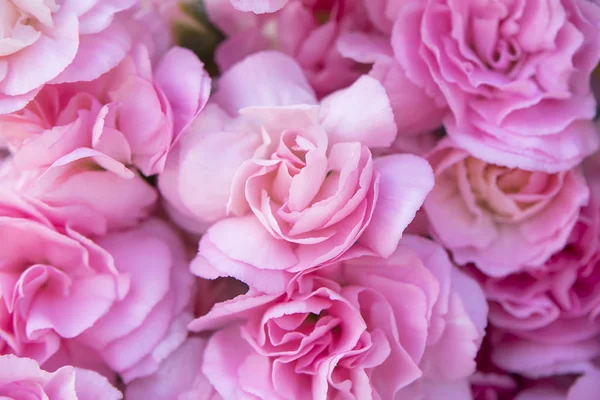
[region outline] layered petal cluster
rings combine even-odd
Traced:
[[[427,0],[404,2],[398,9],[391,40],[395,57],[408,80],[441,105],[445,103],[450,111],[445,120],[446,131],[459,145],[487,162],[506,166],[554,172],[571,168],[598,148],[598,134],[591,121],[597,111],[590,85],[590,75],[600,59],[600,6],[595,1],[581,0],[539,1],[518,0],[486,1],[463,0],[459,1]]]
[[[75,339],[76,345],[83,345],[105,362],[111,370],[117,372],[123,381],[128,382],[136,378],[154,373],[158,368],[160,363],[181,345],[187,337],[187,324],[192,320],[195,290],[195,280],[188,267],[188,259],[183,243],[177,232],[165,223],[159,220],[150,219],[135,229],[110,234],[97,240],[98,245],[110,253],[114,259],[115,268],[129,279],[129,288],[125,295],[108,309],[102,317]]]
[[[300,277],[286,294],[262,294],[250,285],[250,292],[216,305],[209,313],[189,324],[193,331],[202,331],[222,328],[209,339],[203,361],[203,372],[224,400],[251,397],[261,399],[322,399],[337,398],[360,399],[422,399],[469,398],[470,391],[467,378],[475,369],[474,358],[480,344],[486,322],[487,310],[482,292],[475,282],[453,267],[443,249],[431,241],[414,236],[406,236],[390,258],[364,257],[322,269],[316,274]]]
[[[492,361],[506,370],[534,377],[547,376],[556,373],[576,373],[589,371],[595,358],[600,355],[598,340],[600,329],[598,314],[600,307],[600,206],[598,200],[597,180],[589,206],[583,208],[565,246],[538,269],[508,275],[503,278],[479,277],[490,305],[489,323],[495,327]]]
[[[110,227],[128,227],[134,225],[149,214],[157,199],[156,191],[142,179],[137,170],[148,176],[162,171],[169,150],[182,131],[199,112],[207,101],[210,90],[210,80],[201,63],[191,51],[175,47],[171,49],[153,66],[146,47],[138,45],[117,67],[94,81],[45,86],[25,108],[12,114],[0,116],[0,139],[13,153],[11,163],[4,168],[3,177],[4,184],[49,203],[59,205],[84,204],[104,214],[109,220]],[[173,75],[178,76],[186,82],[170,79]]]
[[[0,255],[0,350],[1,354],[14,353],[19,356],[32,358],[41,363],[47,360],[58,351],[62,340],[76,337],[100,320],[114,304],[125,297],[128,286],[128,278],[117,270],[112,257],[107,251],[81,234],[76,229],[101,226],[101,222],[91,224],[87,221],[97,216],[80,209],[54,208],[37,201],[18,196],[3,189],[0,193],[0,236],[2,240],[2,251]],[[104,232],[89,232],[99,234]]]
[[[436,175],[435,187],[425,201],[424,207],[432,234],[447,248],[451,251],[454,258],[461,265],[473,263],[486,274],[493,277],[500,277],[525,269],[534,269],[541,266],[568,243],[569,236],[579,217],[581,208],[588,203],[590,191],[582,172],[579,168],[553,173],[535,172],[492,164],[475,157],[460,148],[450,139],[443,139],[428,156]]]
[[[1,0],[0,5],[0,114],[5,114],[19,110],[32,100],[45,84],[94,80],[120,63],[131,47],[133,40],[121,17],[124,11],[131,9],[135,4],[135,0],[95,0],[83,2],[79,0],[48,0],[38,1],[16,0]]]
[[[170,204],[175,219],[191,230],[201,232],[207,224],[216,220],[201,240],[199,253],[213,268],[213,277],[232,276],[242,280],[251,279],[265,291],[280,291],[292,275],[335,260],[356,243],[363,249],[388,257],[395,249],[403,231],[413,218],[433,184],[433,173],[424,159],[409,154],[374,158],[369,148],[386,147],[394,140],[396,133],[393,117],[383,89],[374,79],[363,77],[349,88],[335,93],[318,103],[297,65],[293,60],[279,53],[263,52],[249,57],[222,76],[214,100],[184,134],[169,158],[165,171],[159,178],[159,188]],[[363,98],[370,98],[367,107],[361,102]]]

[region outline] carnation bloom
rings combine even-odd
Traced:
[[[180,237],[170,226],[160,220],[150,219],[135,229],[110,234],[96,240],[101,247],[110,253],[114,259],[115,269],[129,277],[130,286],[126,295],[106,311],[103,316],[85,331],[73,340],[78,345],[86,345],[90,352],[94,351],[110,368],[118,373],[125,382],[154,373],[161,362],[181,344],[185,341],[187,334],[186,326],[193,319],[194,293],[195,277],[189,272],[187,255]]]
[[[92,371],[65,366],[53,372],[43,371],[34,360],[26,358],[19,358],[13,355],[1,355],[0,360],[0,397],[7,399],[52,400],[93,400],[97,399],[110,400],[122,400],[122,394],[108,382],[104,377]]]
[[[160,364],[160,368],[152,375],[134,380],[128,385],[125,393],[128,400],[222,400],[222,398],[201,371],[207,339],[192,336]]]
[[[207,223],[217,220],[200,242],[200,255],[211,261],[216,275],[229,273],[227,263],[237,265],[234,277],[243,280],[252,276],[266,286],[263,290],[280,291],[289,275],[336,259],[355,243],[382,256],[388,256],[394,251],[404,229],[413,218],[433,184],[432,172],[426,160],[410,154],[374,158],[369,147],[386,147],[394,140],[396,132],[392,114],[383,89],[374,79],[363,77],[350,87],[326,98],[319,104],[297,65],[289,58],[276,52],[263,52],[250,57],[227,72],[220,80],[214,99],[183,136],[168,159],[165,171],[159,178],[159,188],[170,204],[172,214],[188,228],[201,232]]]
[[[549,2],[522,0],[483,1],[469,0],[450,2],[443,0],[414,0],[403,2],[398,8],[392,39],[395,56],[411,84],[418,87],[439,104],[446,104],[452,113],[444,120],[448,134],[461,146],[485,161],[505,166],[553,172],[572,168],[598,147],[598,132],[590,121],[595,115],[595,101],[590,86],[590,75],[600,58],[600,5],[593,0],[564,0]]]
[[[534,377],[551,375],[558,372],[568,373],[588,371],[592,359],[600,355],[600,322],[597,317],[600,307],[600,205],[598,201],[598,182],[590,179],[593,189],[590,204],[582,210],[565,246],[539,268],[514,274],[501,278],[479,277],[490,305],[490,323],[495,329],[492,357],[493,362],[506,370]]]
[[[135,4],[135,0],[95,0],[84,2],[77,0],[47,0],[43,1],[3,0],[0,4],[0,114],[6,114],[20,109],[30,101],[45,84],[94,80],[114,67],[121,61],[130,49],[132,39],[119,17],[121,12],[130,8]]]
[[[81,228],[102,226],[101,222],[89,223],[97,215],[86,213],[84,209],[49,207],[42,203],[2,190],[0,194],[0,235],[3,249],[0,255],[1,286],[0,309],[0,351],[4,354],[8,352],[34,359],[41,363],[57,352],[62,340],[78,336],[101,318],[127,291],[129,280],[116,269],[111,254],[76,231]],[[103,234],[104,230],[89,233]]]
[[[46,85],[35,98],[23,110],[7,115],[0,116],[0,141],[6,144],[13,154],[12,161],[4,167],[2,180],[4,184],[54,205],[84,204],[105,215],[111,228],[120,228],[134,225],[149,214],[157,199],[157,192],[137,174],[136,167],[148,176],[161,171],[173,142],[206,103],[210,89],[210,80],[198,59],[191,51],[176,47],[171,49],[153,66],[145,47],[139,46],[113,70],[92,82],[54,85]]]
[[[578,168],[556,173],[532,172],[516,168],[512,169],[488,163],[462,150],[450,139],[444,139],[428,157],[436,174],[436,185],[424,203],[424,209],[428,217],[431,230],[435,237],[449,249],[458,264],[474,263],[481,271],[492,277],[504,276],[523,269],[539,267],[564,246],[583,206],[589,201],[589,189],[581,172]]]
[[[337,398],[360,399],[467,399],[470,391],[466,378],[475,370],[474,358],[480,343],[486,323],[487,309],[483,294],[475,282],[453,267],[443,249],[430,240],[408,235],[389,259],[366,257],[321,269],[318,273],[300,277],[286,294],[261,294],[252,287],[248,293],[216,305],[209,314],[190,323],[190,330],[201,331],[225,326],[210,338],[204,356],[203,372],[224,399],[243,398],[251,394],[260,399],[322,399]]]

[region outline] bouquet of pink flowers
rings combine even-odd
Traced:
[[[0,0],[0,398],[19,400],[595,400],[600,398],[600,141],[597,100],[600,94],[600,0],[184,0]]]

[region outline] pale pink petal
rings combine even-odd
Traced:
[[[231,115],[235,117],[240,109],[251,106],[283,106],[305,104],[313,105],[317,103],[314,93],[307,81],[301,69],[293,59],[281,53],[270,51],[265,51],[251,55],[225,72],[219,80],[218,89],[214,96],[214,100]]]
[[[251,158],[260,142],[260,138],[252,133],[229,131],[220,127],[207,127],[207,120],[214,114],[219,119],[224,112],[214,105],[210,105],[184,133],[168,158],[165,170],[159,177],[159,188],[167,200],[180,212],[190,215],[200,222],[211,222],[225,217],[227,204],[231,196],[233,179],[241,164]]]
[[[8,96],[0,92],[0,115],[14,113],[12,112],[18,111],[25,107],[39,92],[40,88],[38,88],[26,93],[21,95],[13,96]]]
[[[42,198],[51,203],[66,204],[85,204],[90,206],[107,217],[109,226],[113,227],[134,225],[150,213],[157,200],[157,192],[139,176],[132,179],[124,179],[109,172],[101,171],[87,171],[75,175],[51,191],[44,194]],[[115,196],[114,193],[120,193],[120,196]]]
[[[380,174],[379,197],[370,224],[359,239],[359,243],[371,248],[383,257],[389,257],[395,250],[403,232],[413,219],[424,201],[426,196],[433,187],[434,181],[433,172],[427,162],[422,158],[406,154],[381,157],[375,160],[375,169]]]
[[[132,44],[129,34],[123,25],[119,21],[114,21],[108,28],[98,33],[86,35],[82,35],[79,40],[79,46],[76,57],[69,66],[59,75],[50,83],[59,83],[83,81],[91,81],[99,77],[118,65],[130,49]]]
[[[133,400],[144,400],[148,399],[165,400],[180,399],[185,395],[197,400],[210,400],[214,390],[201,370],[206,342],[203,338],[195,337],[189,339],[167,358],[156,373],[150,376],[134,380],[127,386],[126,393],[127,398]]]
[[[368,76],[363,76],[350,87],[339,91],[323,99],[320,112],[320,117],[322,125],[325,129],[331,142],[351,142],[358,141],[369,147],[388,147],[396,137],[397,130],[389,100],[382,85],[374,79]]]
[[[175,139],[180,132],[186,127],[204,106],[208,100],[211,89],[211,80],[202,63],[192,51],[178,47],[174,47],[163,56],[154,72],[154,80],[157,85],[165,94],[173,111]]]
[[[245,361],[247,357],[253,353],[253,349],[248,343],[244,341],[240,335],[240,328],[237,324],[217,332],[209,339],[204,356],[204,361],[202,367],[202,371],[221,396],[225,399],[235,399],[239,398],[241,389],[239,381],[239,369]],[[249,399],[253,397],[248,396]]]
[[[390,102],[394,115],[398,130],[398,136],[422,134],[434,130],[442,125],[443,118],[448,111],[445,107],[441,107],[437,105],[435,99],[426,94],[422,88],[418,87],[408,80],[404,72],[398,63],[392,60],[384,59],[376,60],[370,75],[379,81],[384,86]]]

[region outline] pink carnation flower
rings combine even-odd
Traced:
[[[292,289],[282,294],[261,294],[253,288],[246,294],[216,305],[209,314],[190,323],[190,330],[201,331],[226,326],[210,338],[204,356],[203,372],[224,399],[237,399],[252,395],[259,399],[323,399],[336,398],[359,399],[467,399],[470,391],[466,378],[475,370],[474,358],[481,341],[486,322],[487,308],[482,292],[475,282],[453,267],[443,249],[427,239],[407,236],[389,259],[366,257],[320,270],[318,274],[306,275],[298,279]]]
[[[128,400],[217,400],[222,399],[202,372],[202,367],[207,340],[199,337],[191,337],[161,363],[160,368],[152,375],[132,381],[127,387],[125,394]]]
[[[196,56],[188,50],[176,47],[171,49],[152,67],[146,47],[140,46],[121,62],[117,68],[91,82],[45,86],[36,97],[23,110],[7,115],[0,116],[0,139],[14,153],[10,165],[5,166],[2,175],[3,184],[53,205],[85,204],[105,216],[111,228],[129,227],[136,224],[150,213],[157,199],[157,192],[138,175],[135,166],[148,176],[162,171],[169,150],[179,134],[204,106],[210,90],[210,80]]]
[[[3,190],[0,194],[0,235],[3,249],[0,255],[0,264],[2,295],[0,299],[0,352],[33,358],[41,363],[57,352],[63,339],[74,338],[96,323],[127,291],[128,285],[127,278],[116,269],[111,256],[108,252],[76,231],[79,227],[100,226],[100,222],[92,224],[88,221],[96,216],[85,213],[82,209],[49,207],[40,202],[24,198]]]
[[[452,140],[444,139],[428,157],[436,174],[436,184],[424,204],[432,233],[452,254],[458,264],[474,263],[481,271],[492,277],[504,276],[526,268],[539,267],[564,246],[583,206],[589,201],[589,189],[579,168],[556,173],[532,172],[516,168],[512,169],[488,163],[458,148]]]
[[[447,104],[452,113],[444,120],[448,134],[462,147],[486,161],[504,166],[553,172],[572,168],[598,147],[598,132],[590,121],[595,115],[595,101],[590,86],[590,75],[600,58],[600,5],[594,0],[562,0],[553,2],[519,1],[485,1],[465,0],[450,2],[444,0],[404,1],[399,8],[394,27],[392,41],[396,57],[410,83],[441,104]]]
[[[2,355],[0,359],[0,397],[7,399],[52,400],[94,400],[98,399],[109,400],[122,400],[122,394],[116,389],[103,377],[92,371],[65,366],[53,372],[48,372],[41,369],[35,361],[27,358],[19,358],[13,355]]]
[[[170,226],[160,220],[149,220],[137,228],[122,232],[114,233],[96,240],[101,247],[110,253],[114,260],[115,268],[129,278],[129,289],[123,298],[116,302],[92,326],[72,340],[78,345],[83,345],[88,348],[77,352],[90,352],[89,358],[99,356],[113,371],[117,372],[126,383],[136,378],[152,374],[158,369],[160,363],[184,342],[187,336],[186,326],[193,319],[193,312],[195,288],[195,277],[189,272],[187,255],[180,237]]]
[[[576,373],[588,371],[593,359],[600,356],[600,323],[598,316],[600,309],[600,226],[599,181],[588,175],[593,194],[589,205],[582,210],[565,246],[539,268],[495,279],[481,276],[480,280],[490,305],[490,324],[495,326],[492,359],[495,364],[507,370],[533,377],[547,376],[558,373]]]
[[[319,104],[297,65],[289,58],[276,52],[264,52],[250,57],[227,72],[220,80],[214,99],[184,135],[170,156],[164,173],[159,178],[159,188],[170,204],[172,215],[186,227],[201,232],[211,221],[219,221],[210,228],[200,243],[200,255],[212,264],[215,275],[232,276],[242,280],[254,278],[254,283],[263,283],[263,290],[281,291],[286,280],[293,274],[336,259],[357,242],[362,248],[388,257],[395,249],[403,231],[413,218],[433,184],[432,171],[424,159],[408,154],[373,158],[369,147],[386,147],[394,140],[396,132],[392,114],[384,90],[374,79],[363,77],[350,87],[326,98]]]
[[[83,2],[79,0],[49,0],[41,1],[13,0],[0,3],[0,114],[5,114],[21,109],[30,101],[45,84],[94,80],[114,67],[123,59],[129,50],[132,42],[131,36],[119,18],[121,12],[129,9],[135,4],[135,0],[95,0]]]

